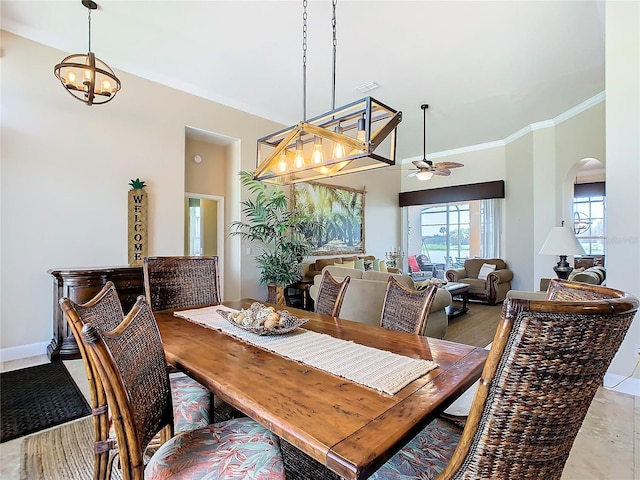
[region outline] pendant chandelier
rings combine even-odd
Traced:
[[[121,87],[121,83],[109,66],[95,56],[91,49],[91,11],[97,9],[98,5],[93,0],[82,0],[82,4],[88,9],[89,41],[88,54],[74,54],[67,57],[54,67],[54,74],[70,94],[87,105],[102,104],[112,100]]]
[[[307,0],[303,0],[303,120],[295,125],[261,138],[257,140],[257,168],[254,174],[254,179],[280,185],[286,185],[395,165],[396,137],[397,127],[402,118],[402,112],[392,109],[371,97],[367,97],[335,109],[336,29],[336,8],[337,0],[333,0],[332,30],[333,34],[332,110],[310,119],[306,119],[306,60],[307,38]]]

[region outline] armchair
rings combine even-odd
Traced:
[[[494,305],[503,301],[506,297],[507,292],[511,289],[511,281],[513,277],[513,272],[509,270],[507,264],[501,259],[491,259],[474,258],[465,260],[463,268],[451,269],[447,270],[446,277],[449,282],[467,283],[470,287],[469,294],[469,298],[479,300],[490,305]],[[485,264],[496,265],[495,270],[489,273],[485,279],[478,278],[481,268]]]

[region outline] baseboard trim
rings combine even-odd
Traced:
[[[633,377],[626,377],[619,375],[607,373],[604,378],[603,385],[605,389],[619,393],[623,393],[635,396],[640,397],[640,379]]]
[[[21,359],[46,354],[47,352],[47,348],[50,342],[37,343],[0,349],[0,361],[3,362]]]

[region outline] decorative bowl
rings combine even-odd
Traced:
[[[310,320],[296,317],[286,310],[275,311],[274,307],[268,307],[255,301],[249,309],[231,312],[217,308],[217,312],[230,323],[239,328],[249,331],[258,335],[279,335],[291,332]],[[275,321],[267,322],[270,317]]]

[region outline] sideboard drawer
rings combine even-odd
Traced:
[[[139,278],[132,276],[129,278],[118,278],[113,281],[115,287],[118,292],[128,292],[132,290],[138,292],[144,289],[144,285],[143,278]]]

